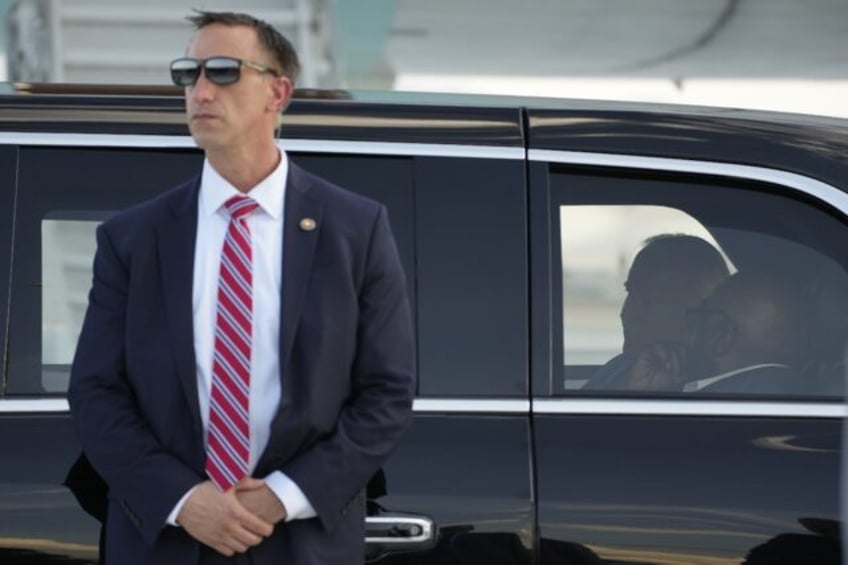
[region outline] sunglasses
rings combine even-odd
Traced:
[[[233,84],[239,81],[242,67],[247,67],[262,73],[266,73],[278,77],[280,73],[269,67],[253,62],[231,57],[218,56],[201,60],[192,58],[180,58],[173,61],[170,66],[171,77],[174,84],[183,87],[194,86],[199,78],[201,71],[205,72],[206,79],[217,85],[226,85]]]

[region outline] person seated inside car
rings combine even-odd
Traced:
[[[627,388],[634,363],[641,353],[656,343],[685,343],[685,314],[687,309],[698,305],[722,281],[729,276],[728,268],[721,254],[708,242],[692,235],[676,234],[662,234],[647,239],[630,267],[625,285],[627,295],[621,309],[621,320],[624,338],[622,353],[608,361],[584,384],[583,389],[621,390]]]
[[[792,394],[801,390],[797,369],[807,355],[808,343],[807,305],[802,291],[773,274],[753,272],[738,272],[719,285],[701,305],[688,312],[689,340],[687,346],[660,344],[647,349],[635,362],[628,388],[644,390],[682,390],[686,392],[759,394]]]

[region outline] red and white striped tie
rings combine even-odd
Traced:
[[[211,480],[224,492],[247,475],[250,449],[249,395],[252,340],[252,256],[251,235],[246,219],[259,205],[247,196],[233,196],[225,204],[231,215],[222,251],[219,280],[208,432],[206,471]]]

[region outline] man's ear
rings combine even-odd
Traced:
[[[288,77],[282,76],[273,79],[271,83],[271,94],[266,107],[267,110],[277,114],[282,113],[288,105],[291,99],[294,89],[291,81]]]

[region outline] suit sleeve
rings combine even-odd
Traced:
[[[356,354],[352,370],[352,393],[340,415],[334,434],[283,466],[282,471],[299,486],[311,503],[324,527],[330,531],[351,502],[381,466],[410,423],[415,384],[414,340],[404,274],[390,229],[385,209],[381,206],[375,218],[368,247],[364,280],[359,296],[359,313]]]
[[[144,419],[127,376],[124,344],[130,273],[127,259],[121,259],[104,224],[97,229],[97,248],[93,268],[93,281],[87,310],[72,367],[68,398],[75,427],[84,451],[97,471],[108,485],[110,499],[118,504],[149,544],[153,544],[164,526],[169,513],[184,494],[203,479],[176,458],[162,449]]]

